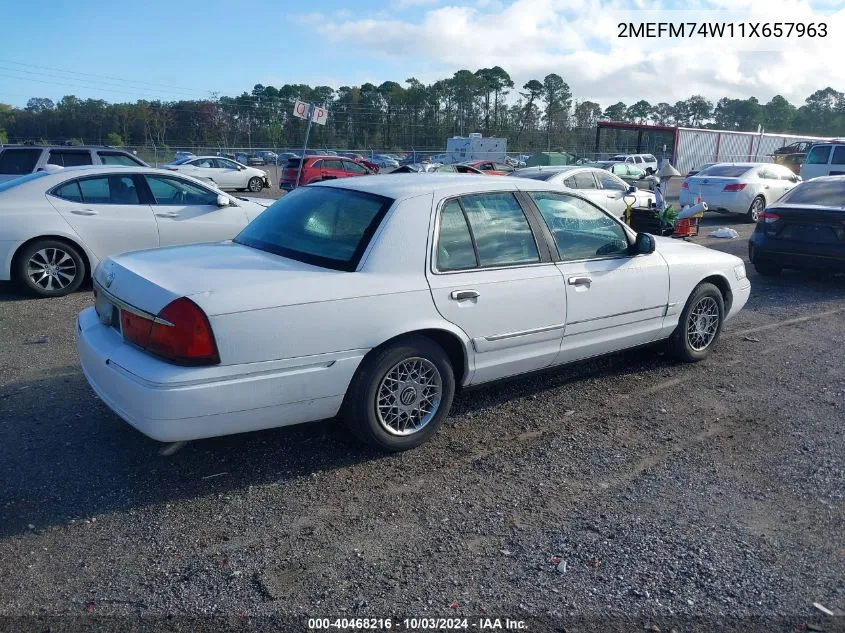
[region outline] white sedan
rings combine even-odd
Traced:
[[[152,168],[110,166],[65,168],[37,172],[0,184],[0,281],[11,280],[35,295],[52,298],[73,292],[104,258],[128,251],[202,242],[214,242],[234,237],[273,201],[260,199],[236,198],[192,178]]]
[[[163,166],[163,168],[185,174],[201,180],[208,180],[221,189],[250,191],[256,193],[270,186],[269,179],[266,171],[247,166],[230,159],[212,156],[185,158]]]
[[[586,199],[546,182],[508,177],[431,174],[333,180],[303,187],[281,198],[232,241],[127,254],[106,260],[95,272],[95,306],[80,312],[75,329],[81,366],[92,388],[111,409],[141,432],[160,441],[181,441],[294,424],[340,415],[359,437],[384,450],[403,450],[419,445],[433,434],[448,414],[456,389],[664,340],[679,359],[692,362],[705,358],[717,343],[723,324],[744,306],[751,290],[742,259],[694,244],[636,233]]]
[[[523,168],[512,172],[510,176],[540,180],[564,186],[581,194],[619,218],[624,218],[628,201],[634,208],[647,209],[656,201],[654,193],[634,187],[613,173],[601,168],[568,165],[566,166],[542,166]]]
[[[682,206],[693,205],[700,201],[705,202],[712,211],[742,215],[747,222],[756,222],[767,206],[800,183],[802,179],[785,166],[771,163],[717,163],[682,181],[679,201]]]

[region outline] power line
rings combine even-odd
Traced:
[[[188,92],[195,92],[210,93],[214,90],[206,90],[176,86],[172,85],[155,83],[138,80],[128,80],[124,78],[110,76],[91,73],[87,73],[58,68],[26,63],[12,60],[0,59],[0,62],[21,66],[61,72],[61,73],[78,75],[98,78],[115,80],[126,83],[146,85],[161,88],[176,89]]]

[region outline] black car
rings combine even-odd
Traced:
[[[749,241],[749,258],[760,275],[777,275],[785,268],[821,269],[836,272],[845,272],[845,176],[829,176],[816,178],[802,183],[764,210]]]

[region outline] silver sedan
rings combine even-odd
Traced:
[[[633,187],[614,174],[598,168],[568,165],[566,166],[548,166],[530,167],[517,170],[509,175],[513,176],[534,179],[562,185],[570,189],[575,190],[617,217],[623,217],[626,209],[626,200],[633,203],[633,208],[648,208],[656,201],[653,192],[634,188],[634,192],[629,193]]]
[[[700,201],[705,202],[710,210],[741,215],[749,222],[756,222],[768,204],[775,202],[785,193],[795,187],[802,180],[785,166],[769,163],[718,163],[707,168],[693,176],[685,179],[682,184],[679,199],[681,206],[693,205]]]

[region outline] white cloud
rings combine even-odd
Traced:
[[[700,92],[709,98],[757,96],[762,102],[779,93],[798,104],[813,91],[830,85],[845,90],[845,65],[838,63],[845,51],[845,9],[822,12],[833,0],[686,0],[684,10],[660,10],[670,4],[663,0],[514,0],[504,5],[498,0],[488,0],[486,8],[476,1],[469,6],[450,0],[451,4],[430,9],[415,21],[386,16],[347,20],[332,18],[308,21],[326,39],[407,63],[408,75],[444,77],[461,68],[472,69],[500,65],[512,75],[517,86],[555,71],[567,81],[577,99],[589,99],[603,103],[641,100],[674,102]],[[742,38],[714,40],[618,38],[618,22],[641,21],[729,21],[739,19],[757,22],[828,22],[828,37],[796,40]],[[428,0],[398,0],[407,3]]]
[[[391,3],[393,7],[400,10],[418,6],[433,5],[437,4],[442,0],[395,0]]]

